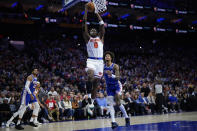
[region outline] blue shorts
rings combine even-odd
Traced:
[[[107,85],[107,95],[110,96],[114,96],[121,91],[121,88],[119,84],[115,84],[117,85]]]
[[[37,102],[37,99],[35,95],[33,94],[31,94],[35,97],[34,98],[32,101],[31,98],[30,94],[27,93],[27,91],[23,91],[21,95],[22,96],[21,99],[21,104],[25,104],[27,107],[27,105],[32,103]]]

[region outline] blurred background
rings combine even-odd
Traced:
[[[108,10],[101,15],[105,22],[106,31],[104,49],[105,51],[109,50],[115,53],[115,62],[120,65],[121,77],[121,81],[123,85],[123,100],[126,101],[127,97],[133,99],[130,103],[124,104],[127,110],[130,115],[138,115],[159,112],[158,103],[153,103],[155,108],[149,105],[142,106],[137,100],[141,98],[143,92],[147,98],[151,92],[154,96],[155,92],[154,86],[159,80],[162,84],[163,92],[163,106],[162,113],[173,112],[192,111],[197,109],[197,54],[196,50],[197,32],[197,0],[108,0],[107,3]],[[50,92],[56,92],[54,97],[58,102],[58,98],[63,101],[67,97],[72,103],[77,98],[78,107],[70,107],[74,110],[82,113],[82,108],[87,107],[82,102],[87,94],[86,83],[87,79],[85,71],[86,61],[87,56],[86,49],[86,44],[82,37],[82,30],[81,26],[83,21],[84,6],[89,0],[1,0],[0,3],[0,103],[5,104],[7,103],[10,107],[4,121],[17,109],[20,99],[20,93],[24,85],[25,79],[31,72],[34,66],[39,67],[40,74],[39,79],[46,95]],[[89,27],[98,27],[98,21],[94,13],[88,13],[88,17]],[[99,86],[98,98],[102,98],[106,96],[105,85],[102,80]],[[85,116],[80,116],[76,113],[71,116],[77,119],[87,118]],[[40,121],[49,119],[45,116],[40,115]],[[41,101],[45,103],[47,97]],[[95,104],[95,108],[100,107]],[[172,97],[176,98],[175,102]]]

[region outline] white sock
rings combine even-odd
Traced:
[[[37,118],[36,116],[34,119],[34,123],[38,123]]]
[[[88,94],[88,98],[91,98],[91,94]]]
[[[115,114],[114,107],[112,106],[110,106],[109,109],[112,122],[115,122]]]
[[[128,116],[124,106],[121,104],[119,107],[121,111],[122,112],[124,117],[127,118],[128,118]]]
[[[34,117],[31,117],[30,122],[33,122],[34,121]]]
[[[10,120],[7,121],[7,123],[11,123],[15,117],[13,115],[10,119]]]
[[[17,125],[19,125],[21,121],[20,118],[17,123]]]

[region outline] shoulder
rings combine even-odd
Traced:
[[[27,78],[27,80],[32,81],[32,79],[33,79],[31,75],[30,74]]]
[[[115,69],[119,69],[119,65],[114,63],[113,69],[114,68]]]

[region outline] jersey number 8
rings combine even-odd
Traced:
[[[96,42],[94,42],[94,48],[98,48],[98,43]]]

